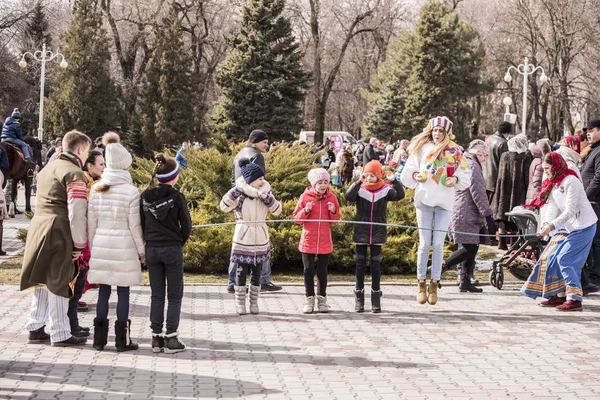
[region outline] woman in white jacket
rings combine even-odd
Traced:
[[[581,311],[583,294],[581,284],[581,273],[590,249],[596,230],[597,218],[587,197],[584,188],[575,171],[569,169],[567,163],[560,154],[553,152],[544,157],[542,165],[548,178],[544,181],[542,190],[536,199],[524,207],[535,208],[547,205],[543,224],[538,235],[543,236],[553,233],[550,241],[544,250],[528,279],[520,291],[527,296],[535,299],[540,296],[548,299],[539,304],[544,307],[555,307],[559,311]]]
[[[471,172],[467,162],[458,146],[453,142],[452,123],[447,117],[436,117],[430,121],[424,132],[413,138],[409,149],[410,155],[401,174],[401,181],[404,186],[415,190],[414,200],[419,230],[419,245],[417,259],[417,268],[418,288],[417,301],[421,304],[428,302],[432,305],[437,303],[438,298],[437,291],[442,270],[444,242],[451,218],[455,195],[455,191],[467,189],[470,185]],[[427,294],[426,279],[429,251],[432,246],[431,280]]]
[[[107,343],[108,326],[109,299],[111,292],[111,286],[117,286],[117,319],[115,323],[115,344],[118,351],[136,350],[138,346],[130,341],[129,298],[129,286],[142,284],[141,262],[144,262],[145,249],[141,224],[139,191],[133,184],[129,171],[132,161],[131,155],[119,142],[119,136],[115,133],[109,132],[103,136],[106,166],[101,180],[92,187],[88,204],[88,237],[91,254],[88,277],[89,282],[100,284],[94,326],[94,348],[101,351]]]

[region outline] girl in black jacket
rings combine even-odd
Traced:
[[[149,187],[141,194],[141,219],[146,247],[146,263],[148,270],[151,289],[151,305],[150,316],[152,332],[152,352],[178,353],[185,350],[185,346],[178,338],[178,331],[183,293],[183,246],[191,234],[191,218],[184,195],[174,188],[179,176],[180,165],[173,158],[168,158],[161,154],[155,156],[156,164]],[[165,295],[165,278],[168,286],[168,303],[166,323],[166,333],[163,334]],[[158,186],[154,188],[154,180],[155,176],[159,182]]]
[[[391,182],[391,186],[382,181],[382,164],[377,160],[373,160],[366,165],[360,179],[351,186],[345,194],[345,198],[349,201],[357,203],[356,221],[383,223],[387,223],[387,201],[398,201],[404,198],[404,191],[402,186],[395,178],[393,171],[389,171],[386,175],[387,179]],[[377,313],[381,312],[380,299],[382,293],[380,289],[380,259],[382,245],[387,241],[387,226],[364,224],[355,224],[354,228],[353,239],[356,245],[357,260],[356,265],[356,281],[354,293],[356,297],[355,312],[364,312],[364,281],[366,266],[367,247],[370,247],[371,255],[372,293],[371,291],[372,312]]]

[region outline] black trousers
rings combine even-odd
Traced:
[[[321,254],[317,255],[313,254],[301,253],[304,267],[304,280],[306,297],[315,296],[314,283],[314,277],[316,272],[318,283],[318,295],[322,296],[326,296],[327,280],[327,270],[330,254]],[[315,267],[315,258],[317,258],[316,265],[316,270]]]
[[[167,307],[166,324],[166,333],[169,334],[176,332],[179,325],[184,287],[183,272],[183,252],[181,246],[175,245],[166,247],[146,247],[146,264],[148,269],[151,292],[150,320],[153,333],[161,333],[165,322],[164,314],[165,302],[165,294],[168,301]]]
[[[70,323],[71,331],[75,331],[79,326],[77,307],[77,304],[81,298],[83,293],[83,289],[85,285],[87,275],[89,268],[84,269],[80,270],[74,285],[74,295],[69,300],[69,304],[67,313]]]
[[[474,266],[475,258],[477,254],[479,248],[479,244],[462,244],[462,247],[453,252],[445,261],[446,267],[452,267],[460,263],[464,264],[463,265],[464,271],[469,271],[472,266]]]

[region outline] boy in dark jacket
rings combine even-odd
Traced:
[[[391,185],[386,184],[382,179],[382,164],[377,160],[372,160],[365,167],[360,179],[351,186],[345,194],[345,198],[350,202],[357,202],[357,208],[356,221],[387,224],[387,201],[398,201],[404,198],[404,190],[402,186],[395,178],[393,171],[387,171],[386,176]],[[377,313],[381,312],[380,299],[382,293],[380,289],[380,259],[382,245],[387,241],[387,227],[382,225],[360,224],[355,224],[353,238],[356,245],[357,262],[356,267],[356,283],[354,292],[356,296],[355,312],[364,312],[364,280],[366,268],[366,262],[367,248],[370,247],[371,255],[372,290],[371,294],[372,312]]]
[[[152,351],[156,353],[160,352],[173,353],[184,351],[186,347],[178,338],[178,331],[183,293],[183,253],[182,248],[191,234],[191,219],[186,200],[183,194],[173,187],[177,182],[180,166],[174,159],[165,157],[162,153],[155,157],[156,163],[150,187],[143,192],[141,198],[141,219],[146,247],[146,264],[148,268],[151,291],[151,307],[150,316],[152,332]],[[166,333],[163,334],[165,295],[165,277],[168,285],[168,303],[166,323]],[[158,187],[153,187],[155,176],[159,183]]]

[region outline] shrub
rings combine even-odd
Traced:
[[[219,200],[231,188],[231,167],[234,155],[239,151],[242,145],[230,145],[228,149],[223,144],[207,149],[186,151],[188,169],[181,172],[178,187],[188,200],[194,225],[211,224],[234,221],[233,213],[223,213],[219,208]],[[266,177],[272,187],[275,197],[282,202],[283,212],[279,217],[268,216],[269,219],[290,220],[298,198],[308,184],[307,174],[319,154],[312,154],[310,147],[296,146],[290,149],[279,146],[265,154]],[[234,226],[226,226],[195,229],[184,250],[186,271],[202,273],[225,273],[228,267]],[[388,241],[382,252],[382,273],[387,274],[404,274],[415,273],[418,242],[418,231],[398,227],[388,227]],[[269,223],[269,232],[272,244],[272,256],[274,271],[288,270],[299,271],[303,268],[298,246],[302,228],[299,224],[288,222]],[[338,223],[331,228],[334,248],[329,265],[331,271],[343,273],[354,273],[356,260],[352,240],[353,224]],[[402,225],[416,225],[416,215],[412,200],[413,192],[407,189],[405,200],[388,204],[388,223]],[[137,158],[132,173],[133,180],[142,189],[147,185],[154,165],[151,161]],[[344,199],[343,193],[346,188],[332,188],[340,203],[341,220],[354,220],[355,206]]]

